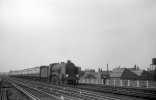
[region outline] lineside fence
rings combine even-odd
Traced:
[[[117,86],[132,87],[139,87],[152,88],[156,88],[156,82],[152,81],[144,80],[128,80],[114,79],[106,79],[105,81],[102,79],[80,79],[79,82],[82,83],[97,84],[108,85]]]

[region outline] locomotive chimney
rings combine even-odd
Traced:
[[[71,63],[70,59],[69,61],[68,59],[67,63]]]

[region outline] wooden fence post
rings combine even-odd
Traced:
[[[115,78],[114,80],[114,87],[115,85]]]
[[[123,83],[121,78],[120,82],[120,86],[124,86],[123,85],[122,83]]]
[[[146,83],[146,87],[149,88],[149,81],[147,79]]]
[[[130,85],[130,80],[128,80],[128,88]]]
[[[92,85],[93,83],[93,77],[92,79]]]
[[[139,87],[139,80],[137,80],[137,87]]]

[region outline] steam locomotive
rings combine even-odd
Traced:
[[[79,67],[75,66],[74,62],[73,64],[69,59],[65,64],[65,62],[57,63],[53,63],[48,66],[43,66],[31,68],[21,70],[11,71],[9,72],[9,76],[11,77],[15,77],[19,78],[26,79],[38,80],[47,81],[57,84],[77,84],[79,79]]]

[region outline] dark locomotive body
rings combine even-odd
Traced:
[[[50,64],[50,68],[49,66],[50,71],[49,80],[54,83],[61,84],[66,84],[66,83],[70,84],[74,84],[78,83],[79,78],[78,71],[79,73],[79,68],[75,66],[72,62],[69,61],[66,63],[63,62],[59,64]]]
[[[58,84],[74,84],[78,83],[79,77],[78,72],[79,74],[79,68],[75,66],[72,62],[68,61],[67,63],[55,63],[51,64],[48,66],[43,66],[31,68],[25,69],[24,70],[10,71],[9,76],[14,77],[25,79],[37,80],[46,81],[47,81]]]

